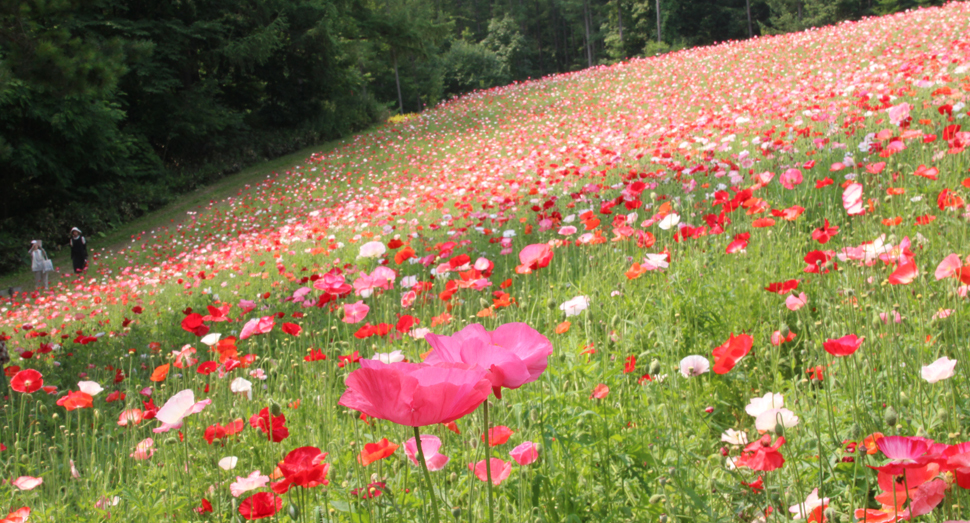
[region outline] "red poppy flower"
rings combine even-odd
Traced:
[[[242,418],[239,418],[222,426],[217,423],[206,428],[204,434],[204,438],[210,445],[217,439],[222,439],[240,432],[244,429],[244,422]]]
[[[197,313],[190,313],[182,320],[181,325],[183,329],[200,337],[203,336],[209,332],[209,327],[203,324],[203,316]]]
[[[201,506],[194,508],[194,511],[199,514],[212,513],[213,511],[213,507],[211,503],[207,499],[203,498],[201,500]]]
[[[367,488],[359,488],[351,490],[351,494],[362,499],[372,499],[380,496],[386,488],[386,482],[375,482],[367,485]]]
[[[320,349],[312,349],[311,347],[310,354],[304,357],[304,361],[310,362],[326,360],[327,358],[326,354]]]
[[[267,436],[268,440],[278,443],[289,436],[288,428],[285,427],[285,415],[273,416],[270,413],[268,408],[264,407],[259,413],[252,416],[249,421],[251,426],[260,430]]]
[[[636,356],[631,354],[626,360],[624,366],[623,373],[633,373],[636,369]]]
[[[830,339],[823,343],[824,350],[833,355],[838,357],[851,355],[856,352],[861,345],[865,338],[860,338],[854,334],[850,334],[835,340]]]
[[[311,488],[329,483],[326,477],[330,467],[330,463],[322,463],[328,454],[321,452],[318,448],[306,446],[295,449],[288,453],[283,462],[278,466],[285,479],[271,485],[272,490],[280,494],[287,492],[291,486],[299,486],[305,488]]]
[[[284,333],[294,336],[299,336],[302,330],[302,329],[299,325],[292,323],[283,323],[281,328]]]
[[[14,391],[22,393],[32,393],[40,389],[43,385],[43,377],[41,373],[32,369],[24,369],[16,373],[10,381],[10,386]]]
[[[734,368],[737,362],[749,353],[753,343],[753,337],[747,334],[743,334],[736,337],[731,333],[727,341],[713,350],[713,356],[715,363],[713,370],[717,374],[725,374]]]
[[[765,289],[766,291],[783,295],[788,293],[797,289],[799,285],[799,281],[794,279],[783,282],[777,282],[769,284]]]
[[[219,364],[214,361],[207,361],[200,364],[197,368],[197,373],[204,375],[210,374],[218,369]]]
[[[824,226],[814,230],[811,235],[813,239],[817,241],[821,244],[824,244],[828,242],[830,238],[838,234],[839,226],[829,226],[829,222],[826,218],[824,221]]]
[[[247,520],[255,520],[262,519],[274,516],[282,507],[282,498],[271,493],[267,492],[259,492],[244,500],[239,507],[239,513]]]
[[[399,445],[390,442],[385,438],[375,443],[368,443],[364,445],[363,449],[358,457],[358,461],[364,466],[366,466],[373,462],[383,459],[390,456],[395,452]]]

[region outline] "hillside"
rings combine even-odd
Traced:
[[[970,90],[970,4],[954,4],[782,36],[726,43],[475,92],[403,121],[361,135],[201,210],[177,226],[143,232],[126,249],[96,259],[84,283],[60,286],[55,294],[3,302],[1,327],[11,354],[0,467],[10,510],[29,506],[32,521],[123,519],[225,521],[266,517],[304,521],[765,521],[800,514],[810,521],[956,520],[970,515],[970,386],[965,369],[968,354],[968,169],[967,94]],[[443,367],[451,337],[475,322],[496,333],[491,343],[469,338],[451,355],[488,368]],[[429,363],[420,372],[445,372],[458,388],[437,384],[420,398],[405,363],[379,364],[400,359]],[[417,433],[435,436],[423,444],[431,474],[408,461],[405,443]],[[365,383],[386,397],[369,408],[347,390]],[[412,430],[401,416],[436,421]],[[400,412],[389,412],[400,398],[412,398]],[[486,453],[483,423],[494,446]]]

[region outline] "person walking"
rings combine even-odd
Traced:
[[[75,274],[79,275],[86,267],[88,255],[86,245],[86,240],[82,235],[81,230],[75,227],[71,229],[70,236],[71,255]]]
[[[48,257],[46,252],[42,247],[42,243],[39,239],[31,242],[29,253],[31,257],[31,267],[34,274],[35,286],[35,290],[39,290],[42,280],[44,289],[48,289],[48,272],[53,269],[52,264]]]

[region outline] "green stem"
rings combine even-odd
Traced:
[[[439,515],[436,498],[433,487],[429,471],[426,462],[422,446],[420,433],[418,427],[414,427],[415,441],[418,457],[422,467],[429,492],[429,496],[431,500],[433,515],[433,521],[439,522]]]
[[[489,431],[488,408],[488,399],[483,404],[484,434],[485,462],[487,482],[486,483],[488,507],[488,519],[489,523],[493,523],[494,519],[494,515],[492,489],[492,478],[490,464],[490,450]]]

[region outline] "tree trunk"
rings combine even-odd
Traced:
[[[588,4],[588,0],[584,0],[583,4],[584,12],[584,19],[585,39],[588,67],[593,67],[592,46],[590,24],[590,16]]]
[[[656,0],[657,24],[657,42],[662,44],[661,20],[660,0]]]
[[[748,29],[749,39],[753,37],[752,21],[751,17],[750,0],[746,0],[747,25]]]
[[[394,69],[397,91],[398,98],[399,104],[399,114],[404,114],[403,109],[403,100],[400,83],[398,68],[398,63],[397,59],[396,52],[392,50],[393,65]]]
[[[534,0],[535,17],[536,25],[536,40],[538,55],[539,68],[537,77],[541,77],[544,72],[542,49],[542,42],[541,37],[543,24],[539,21],[541,20],[538,0]]]
[[[802,0],[798,0],[797,3],[797,12],[798,20],[802,22],[803,14],[803,4]]]
[[[622,17],[621,0],[616,0],[617,6],[618,25],[619,35],[621,46],[623,49],[623,28]]]

